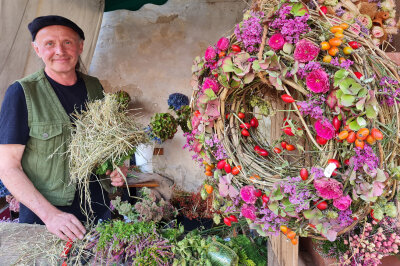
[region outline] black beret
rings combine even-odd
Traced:
[[[34,41],[36,36],[37,32],[41,29],[48,26],[57,25],[65,26],[70,28],[77,32],[80,37],[84,40],[85,39],[84,34],[84,33],[81,28],[72,21],[64,17],[55,15],[50,15],[46,16],[42,16],[35,18],[32,22],[28,24],[28,28],[32,36],[32,41]]]

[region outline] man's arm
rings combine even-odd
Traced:
[[[23,171],[21,164],[21,161],[25,146],[18,144],[2,144],[0,147],[0,178],[4,184],[13,196],[37,215],[45,224],[49,232],[54,234],[64,240],[68,240],[68,238],[74,240],[77,238],[82,239],[85,233],[85,228],[81,223],[74,215],[60,211],[49,202],[35,187]]]

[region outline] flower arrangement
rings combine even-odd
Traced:
[[[151,139],[160,144],[168,139],[172,139],[177,131],[179,125],[184,133],[189,132],[188,123],[190,117],[190,113],[189,100],[187,96],[180,93],[174,93],[169,96],[168,101],[169,109],[175,112],[177,119],[172,114],[168,113],[157,113],[152,117],[149,125],[146,130]]]
[[[193,88],[191,131],[186,134],[187,142],[184,147],[194,152],[193,158],[204,167],[206,179],[201,193],[213,199],[213,208],[221,212],[214,215],[214,221],[231,225],[239,219],[244,219],[262,236],[283,232],[296,245],[298,235],[333,241],[356,226],[364,226],[372,208],[376,219],[394,218],[398,214],[392,209],[386,211],[381,202],[393,206],[399,175],[397,144],[400,124],[398,113],[399,69],[372,41],[353,32],[350,24],[315,11],[300,2],[275,2],[261,1],[254,9],[245,13],[243,21],[236,26],[232,36],[222,38],[214,45],[208,47],[203,57],[196,57],[192,69],[196,82]],[[268,120],[277,127],[274,137],[266,134]]]
[[[314,1],[310,1],[308,4],[309,7],[316,10],[338,21],[344,21],[350,25],[350,30],[354,33],[365,38],[371,39],[374,45],[382,45],[386,43],[390,43],[393,39],[393,36],[398,33],[399,23],[396,19],[396,5],[395,1],[391,0],[366,1],[358,2],[343,0],[325,1],[327,0],[318,0],[319,7],[317,8]]]

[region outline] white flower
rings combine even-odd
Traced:
[[[372,42],[375,46],[379,46],[380,44],[380,40],[375,38],[371,40],[373,41]]]
[[[381,9],[384,11],[390,11],[394,9],[395,8],[395,4],[394,0],[387,0],[382,3],[381,4]]]

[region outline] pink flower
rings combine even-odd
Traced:
[[[209,121],[212,121],[216,119],[220,116],[219,108],[220,104],[219,99],[215,99],[215,100],[208,101],[207,104],[205,112],[205,116],[206,114],[209,118],[208,122]]]
[[[326,177],[315,180],[314,181],[314,186],[317,191],[317,194],[321,197],[327,199],[336,199],[342,196],[343,194],[343,186],[341,183],[334,179],[330,178],[324,178]]]
[[[214,48],[211,46],[210,46],[206,49],[205,54],[205,59],[208,63],[209,62],[214,60],[216,56],[216,52]]]
[[[336,130],[334,126],[326,119],[321,119],[323,120],[317,120],[319,121],[315,122],[314,127],[318,136],[328,140],[333,138],[335,135]]]
[[[294,53],[294,59],[302,63],[310,61],[314,59],[318,56],[320,49],[319,47],[312,42],[306,39],[301,39],[296,45],[296,47]]]
[[[241,213],[244,217],[254,221],[256,218],[256,209],[254,205],[251,205],[243,204],[241,211]]]
[[[202,149],[202,144],[196,139],[193,144],[194,150],[196,153],[200,153],[200,152]]]
[[[219,86],[218,82],[215,80],[210,78],[206,78],[203,83],[202,88],[203,93],[206,89],[211,89],[215,92],[213,93],[218,93],[219,89],[220,89]]]
[[[359,24],[355,23],[354,23],[350,25],[349,30],[356,34],[357,36],[361,31],[361,26]]]
[[[352,200],[349,195],[345,195],[347,196],[342,196],[339,198],[333,200],[333,205],[337,208],[342,211],[346,210],[350,207]]]
[[[249,185],[242,187],[240,191],[240,194],[242,198],[246,203],[253,204],[256,202],[257,198],[255,195],[255,189],[252,185]]]
[[[219,50],[224,51],[228,49],[229,45],[229,39],[225,38],[227,37],[224,37],[220,38],[216,45]]]
[[[191,124],[192,122],[192,130],[197,130],[198,127],[200,123],[201,119],[199,117],[195,116],[193,116],[192,119]]]
[[[328,92],[330,88],[329,77],[327,73],[322,69],[316,69],[309,73],[306,78],[306,83],[308,88],[315,93],[324,93]]]
[[[383,36],[384,34],[384,32],[383,28],[382,28],[378,26],[374,26],[372,29],[372,31],[371,31],[374,38],[379,38]]]
[[[282,34],[279,33],[275,33],[277,34],[272,35],[269,40],[268,43],[271,48],[275,50],[279,50],[282,49],[285,43],[285,40]]]

